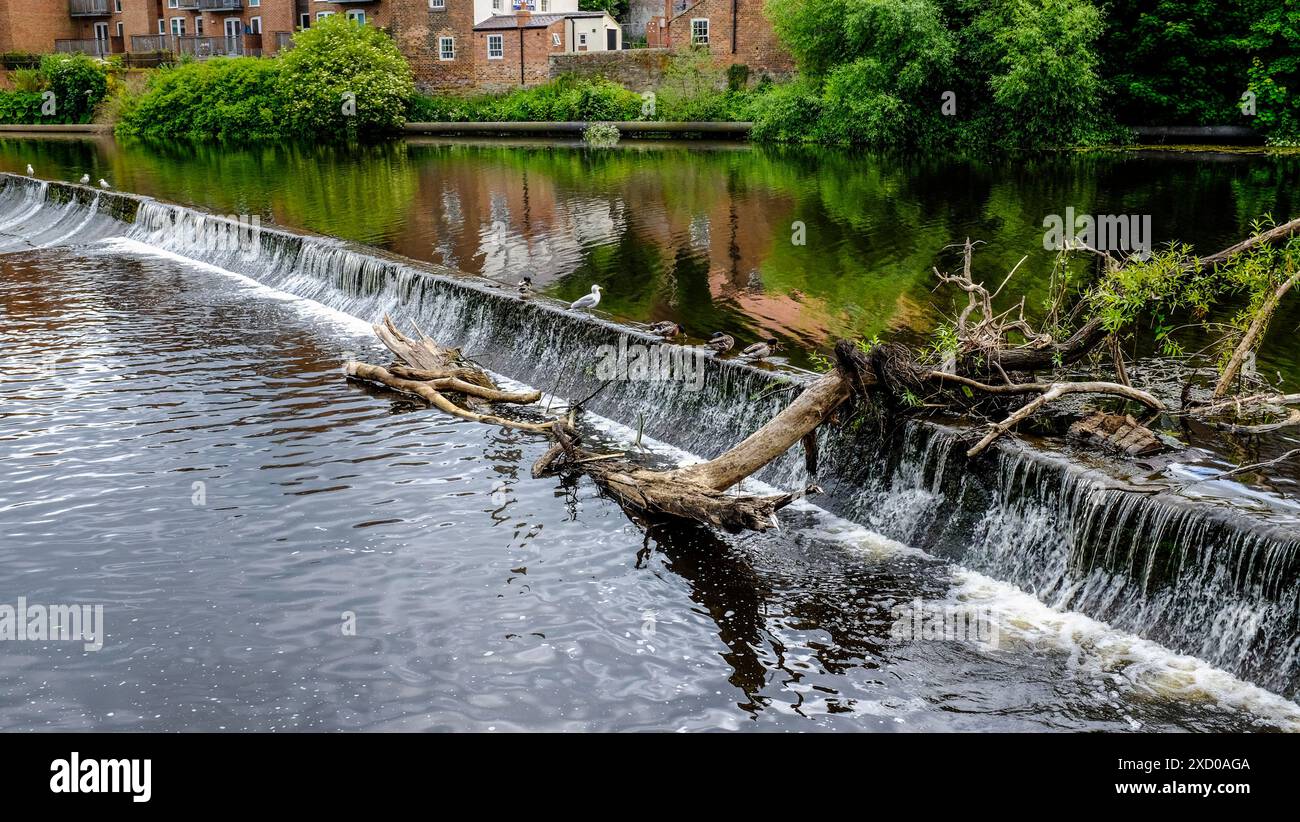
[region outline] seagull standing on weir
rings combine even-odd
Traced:
[[[84,185],[90,183],[90,178],[89,174],[83,174],[79,182]]]
[[[109,183],[105,180],[101,178],[99,181],[99,186],[104,189],[110,189],[111,187]]]
[[[598,284],[593,285],[590,293],[571,303],[570,309],[592,309],[599,305],[601,298],[601,286]]]
[[[26,172],[28,176],[33,176],[35,172],[33,167],[30,163],[26,167]]]

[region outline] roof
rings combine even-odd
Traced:
[[[597,11],[593,12],[575,12],[532,14],[520,24],[519,15],[494,15],[473,26],[474,31],[491,30],[498,30],[522,28],[544,28],[566,19],[573,18],[589,18],[606,16],[605,12]]]

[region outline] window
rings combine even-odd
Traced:
[[[196,35],[203,35],[204,31],[203,19],[202,16],[196,16],[194,19],[195,25],[195,29]]]
[[[161,36],[166,34],[166,25],[165,20],[160,18],[158,21],[158,32]]]
[[[540,8],[541,12],[550,12],[550,0],[540,0]]]
[[[585,49],[587,44],[587,33],[578,33],[578,47],[581,49]]]
[[[309,28],[310,26],[311,17],[309,13],[305,13],[300,15],[300,28],[305,29]]]
[[[450,61],[455,59],[455,46],[453,37],[439,37],[439,59],[443,61]]]
[[[709,41],[709,20],[706,18],[695,18],[691,20],[692,42],[694,44],[708,45]]]
[[[445,0],[429,0],[429,8],[432,10],[444,10],[446,6]]]
[[[115,13],[122,13],[122,0],[114,0],[114,9]]]
[[[251,31],[249,32],[252,34],[258,35],[262,34],[262,17],[258,16],[250,18],[249,23]]]
[[[332,16],[336,13],[332,11],[324,11],[316,13],[316,17],[318,20],[323,19],[330,16]]]
[[[552,33],[552,44],[554,47],[558,47],[562,45],[561,34],[559,33]]]
[[[179,0],[168,0],[168,8],[175,9],[179,7]]]
[[[503,35],[487,35],[487,58],[490,60],[499,59],[503,59]]]
[[[116,36],[120,37],[124,36],[124,23],[120,21],[116,23]]]
[[[185,18],[181,17],[171,18],[171,34],[178,36],[184,36],[186,33],[185,22]]]
[[[261,0],[248,0],[247,4],[250,8],[253,7],[260,7],[261,3]]]
[[[361,25],[364,25],[366,21],[366,16],[364,10],[349,10],[345,13],[349,19],[354,21]]]
[[[502,0],[492,0],[492,9],[495,13],[501,11],[502,7]]]

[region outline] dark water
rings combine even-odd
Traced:
[[[781,532],[724,539],[696,529],[645,536],[585,481],[531,480],[528,469],[546,445],[533,436],[449,419],[345,382],[337,367],[347,352],[378,357],[364,324],[305,301],[135,243],[109,239],[74,248],[11,252],[0,262],[0,602],[102,603],[108,637],[97,653],[72,642],[0,642],[0,727],[7,729],[853,729],[857,730],[1232,729],[1300,727],[1295,704],[1079,615],[1052,611],[1017,590],[903,547],[809,507],[786,513]],[[985,606],[1003,625],[999,645],[891,638],[891,607],[915,600]],[[631,432],[607,425],[592,433],[625,443]],[[351,613],[357,635],[342,629]]]
[[[1043,250],[1044,218],[1073,207],[1078,214],[1150,215],[1154,245],[1183,240],[1208,253],[1246,237],[1252,221],[1267,213],[1283,221],[1300,213],[1300,155],[1140,153],[1062,154],[991,161],[928,157],[884,159],[837,152],[641,142],[602,152],[548,143],[479,144],[432,140],[353,150],[275,145],[249,149],[215,146],[117,144],[113,141],[0,139],[0,169],[21,173],[29,162],[44,179],[106,178],[116,187],[222,213],[259,215],[264,221],[349,239],[513,283],[526,271],[547,294],[572,301],[598,282],[607,287],[602,307],[616,318],[638,321],[677,319],[696,338],[721,328],[745,343],[773,335],[783,340],[792,363],[807,366],[807,352],[844,336],[920,338],[951,312],[958,296],[936,288],[932,268],[951,269],[960,264],[953,244],[968,238],[984,243],[974,258],[977,277],[999,283],[1024,255],[1029,256],[1004,294],[1013,302],[1023,293],[1031,316],[1044,298],[1052,254]],[[1260,358],[1261,367],[1280,370],[1300,388],[1300,344],[1291,332],[1300,322],[1294,300],[1279,313]],[[801,224],[804,244],[794,242]]]

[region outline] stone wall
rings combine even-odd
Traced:
[[[668,49],[630,49],[621,51],[555,54],[550,57],[549,76],[553,78],[569,73],[584,77],[609,79],[637,92],[654,89],[658,86],[672,54]]]

